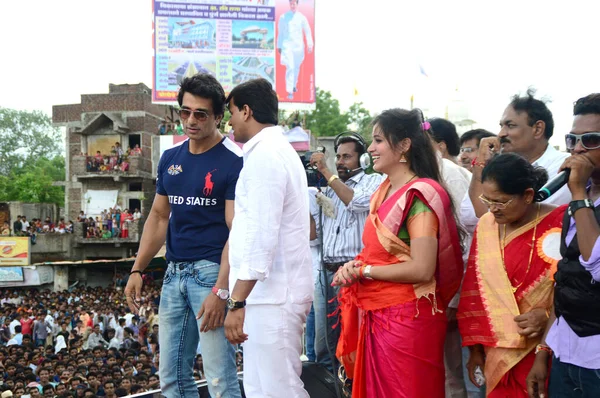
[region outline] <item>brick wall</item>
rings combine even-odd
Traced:
[[[86,157],[82,156],[78,153],[74,154],[72,151],[71,153],[70,172],[69,181],[72,181],[72,177],[75,176],[86,173]]]
[[[82,209],[81,207],[82,199],[82,188],[71,188],[67,190],[66,194],[66,198],[69,202],[68,210],[69,208],[69,214],[67,215],[68,219],[75,221],[78,215]]]
[[[144,92],[150,93],[151,89],[142,83],[132,84],[112,84],[112,82],[109,86],[109,94],[137,93]]]
[[[82,110],[81,104],[73,104],[69,105],[54,105],[52,109],[52,117],[53,123],[57,124],[61,124],[69,122],[79,121],[81,116]]]
[[[139,132],[145,130],[144,127],[144,122],[146,118],[144,117],[127,117],[126,122],[127,126],[131,129],[129,130],[134,133]]]

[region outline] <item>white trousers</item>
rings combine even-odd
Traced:
[[[281,56],[281,64],[285,66],[286,68],[285,80],[286,84],[286,90],[288,94],[292,94],[297,86],[298,79],[301,65],[304,59],[304,48],[294,50],[283,48]]]
[[[246,398],[310,398],[300,378],[302,368],[302,363],[300,357],[302,350],[302,339],[303,327],[312,303],[294,304],[288,301],[284,304],[278,305],[247,305],[246,309],[244,329],[248,335],[248,339],[244,344],[244,387]]]

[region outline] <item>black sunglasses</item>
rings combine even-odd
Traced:
[[[210,115],[208,112],[200,110],[182,109],[181,109],[177,111],[178,115],[183,119],[186,120],[193,114],[195,119],[199,121],[203,121],[207,120]]]
[[[589,132],[582,134],[572,134],[570,133],[565,135],[565,139],[566,145],[567,150],[573,150],[576,146],[580,140],[582,145],[585,149],[591,150],[595,149],[600,148],[600,132]]]

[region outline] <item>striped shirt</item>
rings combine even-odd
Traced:
[[[347,207],[330,187],[323,193],[332,200],[337,213],[335,219],[322,215],[324,244],[323,245],[323,263],[347,262],[355,258],[363,248],[362,237],[365,223],[369,212],[371,196],[377,189],[383,180],[382,176],[378,174],[366,175],[363,171],[344,182],[354,191],[354,195]]]

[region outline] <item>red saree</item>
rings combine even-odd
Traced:
[[[356,258],[374,267],[401,263],[410,260],[410,247],[397,236],[399,230],[405,223],[413,202],[417,198],[429,208],[429,217],[434,217],[437,226],[438,260],[435,276],[429,282],[416,285],[373,280],[363,280],[349,287],[341,289],[339,297],[341,332],[336,354],[344,366],[349,377],[353,379],[353,398],[399,397],[444,397],[443,345],[446,331],[446,317],[442,310],[459,288],[463,268],[458,234],[448,195],[437,182],[427,179],[419,179],[403,187],[384,201],[390,185],[389,179],[382,183],[371,199],[370,214],[365,225],[363,236],[364,249]]]
[[[464,346],[479,344],[485,347],[486,359],[484,372],[486,379],[487,397],[528,397],[525,380],[534,360],[534,349],[541,339],[520,336],[514,317],[537,308],[551,309],[553,295],[553,278],[560,255],[559,251],[562,220],[566,206],[561,206],[537,220],[527,224],[504,238],[504,266],[502,262],[502,251],[498,225],[492,214],[488,213],[481,217],[474,235],[468,264],[462,288],[457,317]],[[513,294],[513,286],[517,287]]]

